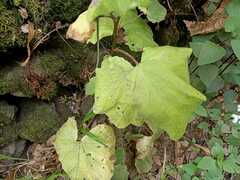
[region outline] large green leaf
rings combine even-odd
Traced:
[[[64,170],[69,176],[73,180],[85,180],[83,179],[92,180],[100,179],[107,180],[111,180],[114,162],[112,158],[115,152],[115,138],[113,130],[109,126],[105,125],[99,125],[93,128],[90,132],[100,139],[104,143],[100,143],[89,136],[84,136],[79,142],[78,137],[78,131],[76,122],[74,118],[70,118],[62,127],[57,133],[56,138],[54,145]]]
[[[147,122],[150,127],[156,132],[160,129],[167,131],[172,139],[179,139],[183,134],[187,124],[190,120],[195,110],[205,98],[202,94],[193,88],[189,83],[187,73],[187,60],[191,53],[191,49],[185,48],[178,48],[167,46],[163,47],[153,48],[146,48],[143,53],[141,63],[134,67],[122,58],[118,57],[106,57],[102,63],[102,67],[97,69],[96,73],[95,102],[93,109],[96,114],[107,114],[112,122],[119,128],[123,128],[131,124],[138,125],[142,125],[143,122]]]

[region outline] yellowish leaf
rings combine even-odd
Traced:
[[[96,28],[96,24],[87,17],[89,17],[90,9],[79,15],[79,16],[75,22],[71,24],[67,32],[66,37],[69,38],[73,39],[80,42],[84,43],[88,41],[92,35]]]

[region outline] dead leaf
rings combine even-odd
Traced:
[[[23,19],[27,19],[28,17],[28,13],[26,9],[21,7],[18,9],[18,10],[20,14]]]
[[[190,32],[191,36],[202,34],[206,34],[218,31],[224,27],[224,23],[227,17],[227,16],[225,13],[225,6],[231,1],[229,0],[223,0],[221,4],[217,10],[213,13],[211,17],[206,20],[208,21],[202,21],[198,22],[192,21],[184,21],[187,27]]]
[[[31,57],[31,49],[30,45],[32,41],[33,40],[35,35],[35,31],[33,23],[32,24],[29,20],[28,25],[28,30],[27,45],[27,53],[28,53],[27,57],[24,62],[23,62],[19,65],[23,66],[27,66],[26,65],[29,61]]]
[[[66,37],[69,38],[70,38],[83,43],[87,42],[88,38],[89,40],[91,36],[96,29],[96,24],[93,22],[89,21],[88,16],[88,12],[89,12],[88,10],[79,15],[79,16],[75,22],[71,24],[67,32]]]
[[[194,146],[200,149],[204,152],[206,156],[209,156],[211,153],[208,147],[203,146],[198,144],[194,144]]]

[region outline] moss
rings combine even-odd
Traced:
[[[40,54],[40,55],[34,58],[36,59],[32,61],[34,61],[33,66],[34,71],[41,75],[48,76],[52,78],[54,78],[60,74],[60,72],[64,71],[66,64],[63,59],[64,58],[59,57],[55,52],[56,52],[56,50],[54,51],[49,51],[45,53]]]
[[[29,102],[24,101],[24,102],[20,104],[21,108],[19,116],[17,120],[19,122],[18,124],[19,130],[18,132],[20,137],[34,142],[41,142],[45,141],[51,136],[56,133],[56,132],[63,122],[60,119],[55,109],[55,108],[54,104],[50,104],[42,102]]]
[[[44,5],[44,3],[41,3],[40,0],[22,0],[21,3],[17,3],[21,5],[21,6],[26,8],[31,19],[33,23],[39,27],[42,27],[46,25],[47,21],[45,20],[45,16],[46,16],[48,11],[47,6]]]
[[[4,101],[0,101],[0,126],[2,126],[10,124],[15,118],[15,114],[17,110],[18,109],[14,106],[10,105],[6,102]]]
[[[5,79],[0,79],[0,95],[3,95],[9,93],[10,89],[8,82],[7,83]]]
[[[0,95],[9,94],[10,94],[22,97],[30,97],[34,94],[28,85],[28,84],[25,78],[25,72],[24,68],[17,66],[8,66],[0,70]]]
[[[0,45],[0,52],[4,52],[7,51],[8,48],[15,47],[15,46],[20,47],[24,46],[26,41],[23,35],[21,35],[20,26],[20,21],[19,23],[20,17],[16,10],[9,10],[4,6],[2,2],[0,2],[0,40],[1,38]]]
[[[12,124],[2,127],[0,127],[0,145],[2,146],[10,143],[17,139],[18,135],[17,134],[17,127],[15,123],[10,123]]]
[[[90,0],[49,0],[49,6],[50,4],[49,11],[49,19],[56,20],[54,21],[70,22],[74,21],[82,11],[84,11],[88,6],[90,2]]]
[[[90,46],[76,42],[71,42],[71,49],[70,47],[65,45],[66,46],[61,47],[62,51],[64,56],[63,55],[64,60],[67,64],[67,73],[72,77],[77,80],[82,80],[86,78],[86,76],[85,78],[86,73],[91,72],[92,68],[96,67],[95,66],[96,58],[96,52],[95,47],[90,45]]]

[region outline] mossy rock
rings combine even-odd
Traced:
[[[84,78],[84,73],[91,69],[92,71],[95,67],[96,57],[96,52],[95,47],[82,44],[77,42],[71,41],[65,42],[57,36],[57,38],[53,37],[47,45],[48,51],[39,54],[32,58],[32,67],[33,71],[40,75],[49,77],[57,82],[60,82],[61,85],[63,81],[73,82],[71,83],[66,83],[69,85],[76,85],[84,81],[87,78]]]
[[[33,92],[29,86],[26,80],[25,74],[25,70],[24,68],[17,65],[13,65],[15,66],[7,66],[1,69],[0,70],[0,95],[11,94],[20,97],[29,97],[33,96]]]
[[[31,67],[33,71],[39,75],[43,76],[47,76],[51,78],[55,78],[59,76],[65,69],[66,67],[66,63],[62,57],[57,55],[56,50],[52,51],[51,50],[40,54],[32,58],[32,63]]]
[[[3,146],[10,143],[14,141],[18,138],[17,129],[16,123],[14,122],[6,126],[2,127],[0,127],[0,146]]]
[[[17,107],[13,106],[14,105],[10,105],[5,101],[0,101],[0,127],[3,126],[8,125],[14,121],[15,119],[15,114],[17,110]]]
[[[42,142],[46,141],[49,137],[56,133],[58,129],[62,124],[63,122],[59,117],[59,116],[56,111],[55,106],[54,104],[51,104],[43,102],[35,102],[25,101],[20,104],[21,108],[19,116],[17,120],[18,122],[17,127],[18,125],[18,133],[21,138],[29,140],[33,142]]]
[[[21,28],[20,30],[21,24],[21,18],[18,13],[17,10],[10,10],[5,7],[2,1],[0,3],[0,40],[1,38],[0,45],[0,52],[6,52],[9,48],[16,47],[22,47],[25,45],[26,41],[25,37],[22,33],[21,35]]]
[[[86,9],[88,9],[87,8],[91,1],[89,0],[49,0],[49,19],[56,21],[69,22],[69,23],[74,21],[78,16],[78,15]]]

